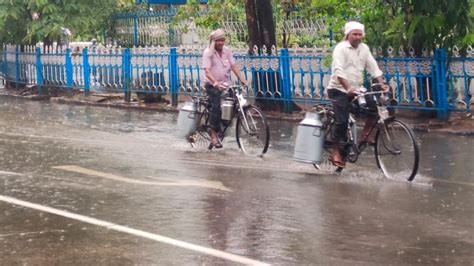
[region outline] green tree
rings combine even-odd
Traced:
[[[41,40],[46,44],[60,40],[62,33],[61,27],[70,29],[73,34],[73,40],[89,40],[93,38],[101,39],[103,32],[107,27],[108,21],[112,13],[119,9],[129,8],[133,7],[134,0],[102,0],[100,1],[94,0],[0,0],[0,42],[7,43],[33,44]]]
[[[240,20],[245,20],[245,7],[244,0],[231,0],[213,1],[209,1],[207,5],[200,4],[199,0],[188,0],[186,5],[182,5],[178,7],[178,12],[173,22],[177,22],[188,19],[189,17],[193,17],[196,25],[207,27],[213,30],[222,27],[223,23],[229,19]]]
[[[473,0],[426,0],[422,1],[406,0],[386,0],[384,1],[375,1],[372,9],[367,10],[363,13],[362,20],[368,25],[369,31],[368,38],[371,43],[384,47],[389,45],[396,46],[413,47],[418,55],[423,48],[433,49],[437,47],[451,48],[455,45],[465,46],[474,44],[473,21]]]
[[[330,0],[299,0],[301,16],[314,16],[325,18],[327,23],[336,33],[335,38],[339,41],[342,37],[342,28],[345,22],[353,19],[361,21],[366,25],[367,41],[370,45],[383,47],[392,46],[414,47],[417,54],[421,53],[422,48],[432,49],[436,47],[443,47],[450,48],[456,45],[466,46],[474,44],[473,26],[474,10],[473,0],[425,0],[421,1],[409,0],[352,0],[348,1]]]
[[[436,47],[443,47],[450,48],[456,45],[465,46],[474,44],[473,26],[474,10],[474,0],[425,0],[421,1],[409,0],[348,0],[344,1],[336,0],[299,0],[296,5],[296,9],[292,12],[292,16],[325,18],[326,23],[333,31],[335,40],[341,40],[343,36],[343,26],[347,20],[358,20],[366,25],[367,41],[371,46],[378,46],[386,48],[388,46],[399,47],[397,46],[413,47],[418,54],[423,48],[432,49]]]

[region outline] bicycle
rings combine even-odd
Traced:
[[[236,119],[235,135],[238,146],[244,153],[258,156],[262,156],[268,151],[270,136],[269,126],[263,112],[256,106],[248,104],[242,93],[242,87],[236,85],[232,86],[226,84],[222,84],[223,89],[226,91],[222,96],[224,103],[228,104],[230,114],[227,118],[222,120],[223,129],[219,134],[220,142],[224,139],[226,131],[229,129],[235,119]],[[196,110],[196,132],[187,138],[193,147],[198,147],[212,149],[210,134],[210,127],[209,123],[210,107],[207,96],[194,96],[193,100]]]
[[[382,91],[379,84],[373,84],[371,91],[360,93],[352,100],[348,127],[346,141],[342,143],[342,147],[341,152],[346,162],[355,163],[358,159],[361,152],[368,146],[368,139],[375,129],[375,138],[374,153],[377,165],[387,178],[401,178],[411,181],[415,178],[419,165],[419,148],[412,130],[408,125],[392,116],[387,108],[388,102],[387,92]],[[333,132],[332,128],[335,122],[335,116],[332,109],[323,105],[317,105],[312,109],[321,115],[325,134],[324,139],[324,149],[328,155],[331,153],[333,145]],[[362,139],[361,143],[357,143],[355,114],[356,110],[375,113],[377,117],[377,121],[373,126],[368,134]],[[367,101],[367,107],[362,107],[355,104],[362,96]],[[319,164],[313,163],[318,170],[323,167]],[[336,172],[341,172],[344,168],[336,167]]]

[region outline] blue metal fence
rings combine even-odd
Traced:
[[[82,49],[65,49],[58,47],[41,48],[28,46],[24,47],[8,45],[3,50],[1,65],[2,75],[13,84],[34,84],[40,87],[47,86],[69,89],[77,88],[86,92],[114,92],[129,95],[133,92],[171,95],[173,104],[177,104],[179,95],[196,95],[202,92],[203,85],[201,79],[203,73],[200,67],[203,47],[180,48],[158,47],[130,48],[108,47],[86,47]],[[461,57],[458,53],[448,58],[445,49],[437,49],[434,54],[426,53],[422,56],[416,57],[411,53],[407,56],[401,49],[396,56],[391,49],[385,57],[379,52],[374,52],[384,75],[385,81],[391,85],[393,91],[392,102],[397,108],[420,109],[437,111],[441,119],[451,111],[472,112],[474,87],[474,57],[472,48],[468,48],[467,56]],[[234,51],[235,58],[240,63],[242,72],[251,85],[246,94],[247,98],[280,100],[288,107],[294,102],[312,103],[328,101],[325,91],[330,75],[330,65],[327,50],[306,49],[273,49],[269,55],[248,55],[245,49]]]

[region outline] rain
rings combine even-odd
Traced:
[[[271,138],[269,151],[263,158],[248,156],[240,152],[233,132],[226,136],[223,150],[195,149],[183,139],[176,137],[177,113],[70,105],[5,97],[0,99],[0,230],[0,264],[66,265],[103,264],[138,265],[176,264],[185,265],[269,264],[282,265],[413,264],[470,265],[474,259],[473,219],[474,215],[474,162],[471,155],[474,137],[416,132],[421,154],[420,171],[413,182],[385,178],[376,165],[372,149],[367,149],[357,163],[349,165],[341,174],[315,169],[313,165],[294,161],[292,157],[297,128],[297,122],[270,120]]]

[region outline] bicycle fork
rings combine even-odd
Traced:
[[[254,133],[251,127],[250,129],[248,118],[247,120],[247,118],[244,111],[243,106],[239,104],[239,109],[242,115],[245,127],[245,128],[250,135],[254,134],[256,133],[256,129]],[[255,123],[255,121],[254,121],[252,116],[250,116],[251,121],[254,125]]]

